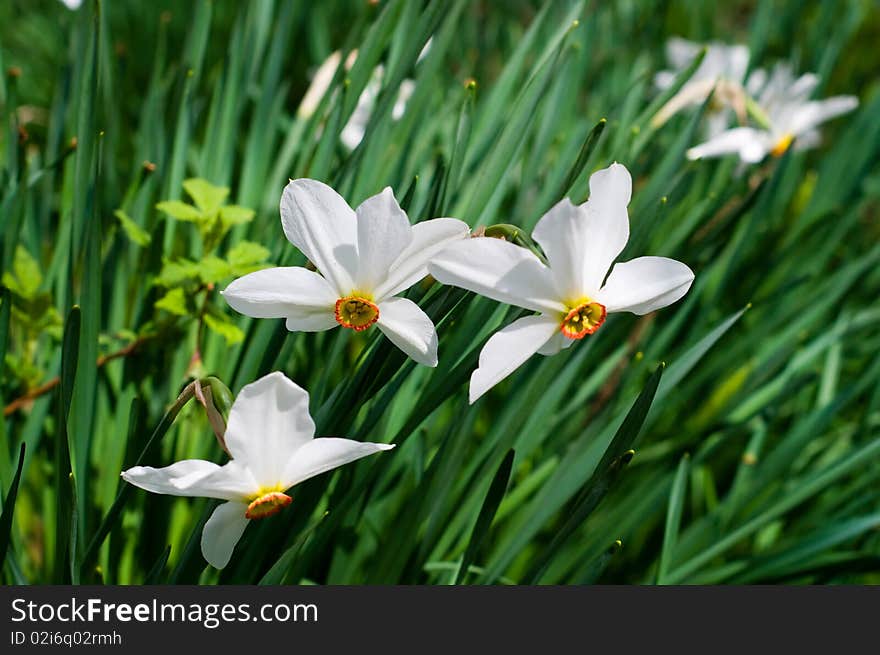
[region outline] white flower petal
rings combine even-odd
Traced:
[[[796,104],[805,103],[818,85],[820,80],[818,76],[812,73],[806,73],[795,80],[786,90],[786,100],[791,103]]]
[[[509,375],[546,344],[560,327],[560,320],[544,315],[522,317],[494,334],[486,343],[479,355],[479,367],[471,374],[469,392],[469,403],[473,403],[486,392]]]
[[[823,100],[808,102],[794,110],[787,127],[791,133],[797,136],[804,134],[820,124],[833,118],[852,111],[858,107],[858,99],[854,96],[835,96]]]
[[[643,315],[674,303],[686,294],[692,283],[694,275],[690,268],[678,261],[662,257],[647,256],[616,264],[596,299],[598,303],[604,304],[608,313],[626,311],[639,315]]]
[[[367,442],[362,442],[341,438],[325,438],[314,439],[297,451],[292,458],[288,460],[284,469],[283,482],[284,488],[288,488],[320,474],[369,455],[394,448],[394,444],[383,444]]]
[[[575,340],[566,337],[561,331],[557,331],[537,352],[541,355],[546,356],[551,356],[556,354],[562,350],[568,348],[574,344]]]
[[[412,228],[406,214],[399,206],[390,187],[386,187],[382,192],[365,200],[356,210],[358,239],[358,271],[356,279],[356,286],[360,292],[373,292],[378,285],[385,280],[392,265],[413,240]]]
[[[723,132],[703,144],[690,148],[687,152],[687,156],[690,160],[721,156],[729,154],[738,154],[742,160],[748,163],[755,163],[761,161],[772,147],[772,138],[768,132],[748,127],[738,127]]]
[[[629,238],[629,222],[627,208],[631,197],[632,181],[628,170],[622,165],[615,163],[605,169],[596,172],[590,178],[590,197],[584,206],[587,211],[589,224],[586,247],[582,252],[583,262],[583,277],[584,291],[596,293],[614,260],[624,248]]]
[[[586,293],[584,277],[585,269],[585,253],[588,247],[587,242],[590,237],[591,222],[584,206],[574,206],[568,198],[564,198],[544,214],[533,230],[532,237],[542,248],[546,256],[555,281],[558,297],[570,300],[577,299]]]
[[[414,224],[411,229],[412,240],[408,247],[399,255],[392,265],[385,280],[374,291],[377,301],[397,295],[428,275],[427,265],[430,260],[450,244],[468,237],[470,233],[469,227],[462,221],[452,218],[437,218]]]
[[[334,289],[321,275],[301,267],[276,267],[253,272],[235,280],[221,292],[224,298],[231,307],[242,314],[256,318],[284,318],[305,313],[310,314],[318,312],[332,316],[335,303],[338,297]]]
[[[398,91],[398,95],[392,110],[391,118],[396,121],[400,119],[404,114],[408,102],[415,90],[415,81],[410,79],[404,79],[401,83]]]
[[[438,362],[437,355],[438,339],[435,327],[430,318],[413,302],[404,298],[390,298],[379,303],[379,318],[376,325],[393,343],[417,363],[432,367],[436,366]]]
[[[566,309],[559,299],[552,273],[530,250],[499,239],[487,237],[477,237],[456,242],[435,256],[428,264],[428,272],[442,283],[460,287],[498,301],[536,311],[549,312],[562,312]]]
[[[228,564],[234,549],[249,522],[245,515],[247,504],[236,502],[228,502],[218,506],[213,512],[203,528],[201,540],[201,547],[203,556],[208,563],[218,569],[222,569]]]
[[[286,236],[319,270],[337,292],[337,298],[351,292],[357,265],[357,226],[355,213],[338,193],[323,183],[309,179],[293,180],[285,187],[280,204],[282,224]]]
[[[315,425],[309,413],[309,397],[307,392],[290,380],[282,372],[273,372],[242,388],[232,405],[225,435],[225,442],[235,461],[247,466],[262,487],[271,487],[280,483],[285,463],[299,448],[311,441],[314,435]]]
[[[329,88],[338,67],[341,61],[341,51],[336,50],[332,53],[319,67],[314,74],[310,85],[306,93],[303,97],[297,110],[297,115],[302,118],[309,118],[315,111]]]
[[[329,311],[325,310],[317,311],[300,310],[288,316],[286,322],[286,327],[288,331],[311,332],[318,332],[328,330],[336,327],[339,325],[335,318],[334,308]]]
[[[178,496],[216,498],[226,500],[238,500],[256,491],[257,487],[249,472],[238,464],[231,466],[232,462],[222,466],[202,460],[190,460],[178,461],[170,466],[159,468],[137,466],[121,473],[122,478],[131,484],[154,493]]]
[[[364,136],[375,106],[376,100],[381,90],[384,76],[384,68],[381,64],[374,68],[369,81],[362,91],[355,108],[340,135],[341,142],[350,150],[354,150],[360,143]]]
[[[699,44],[674,35],[668,39],[665,45],[665,49],[666,57],[672,67],[678,69],[683,69],[687,67],[699,53],[702,46]]]

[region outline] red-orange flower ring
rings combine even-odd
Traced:
[[[378,321],[379,317],[379,309],[377,305],[366,298],[354,296],[337,299],[335,306],[335,318],[338,323],[344,327],[352,329],[359,332],[365,330]]]
[[[595,332],[604,322],[607,314],[605,306],[599,303],[587,301],[571,309],[562,320],[560,330],[564,336],[570,339],[580,339]]]
[[[245,514],[246,518],[253,520],[265,518],[276,514],[292,502],[292,498],[285,494],[277,491],[264,494],[252,501],[248,506]]]

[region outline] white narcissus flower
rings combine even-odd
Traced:
[[[372,454],[393,448],[393,444],[369,443],[340,438],[314,438],[315,426],[309,413],[309,394],[280,372],[274,372],[242,388],[231,408],[225,434],[225,444],[233,459],[223,466],[203,460],[183,460],[163,468],[137,466],[121,473],[122,479],[149,492],[179,496],[215,498],[226,501],[215,509],[203,529],[201,547],[204,558],[218,569],[226,566],[238,541],[251,520],[259,520],[277,513],[293,501],[286,490],[312,477]]]
[[[300,267],[282,267],[260,270],[233,281],[222,293],[229,305],[238,312],[256,318],[284,318],[289,331],[324,331],[340,325],[357,331],[364,331],[374,324],[399,348],[418,363],[430,366],[437,365],[437,334],[431,320],[413,301],[396,296],[426,276],[428,260],[450,243],[467,237],[470,229],[464,222],[451,218],[438,218],[411,225],[389,187],[352,210],[343,198],[327,185],[311,179],[296,179],[287,184],[281,199],[281,219],[285,235],[317,268],[319,273]]]
[[[515,370],[534,354],[552,355],[599,330],[608,313],[625,311],[642,315],[671,304],[686,294],[694,278],[693,272],[681,262],[661,257],[642,257],[611,266],[629,239],[629,225],[627,209],[631,193],[631,178],[625,166],[615,164],[590,176],[590,198],[583,205],[574,205],[567,198],[555,205],[539,221],[531,235],[547,255],[548,267],[530,250],[496,238],[477,237],[452,245],[432,260],[428,271],[440,282],[460,287],[496,300],[540,313],[519,319],[496,333],[487,342],[479,355],[479,366],[471,376],[469,394],[471,403]]]
[[[734,110],[741,121],[745,121],[746,115],[745,93],[743,84],[750,56],[748,48],[743,45],[728,45],[718,42],[711,42],[704,46],[678,37],[672,37],[666,43],[666,56],[673,70],[662,71],[655,76],[655,85],[660,89],[670,88],[679,74],[687,68],[705,46],[706,55],[691,77],[682,87],[658,112],[652,119],[652,124],[657,127],[663,124],[673,115],[689,106],[702,104],[714,90],[713,105],[709,107],[708,132],[710,137],[724,130],[729,122],[728,106]]]
[[[797,150],[816,146],[820,140],[817,126],[830,119],[854,110],[858,105],[858,99],[854,96],[836,96],[821,100],[808,100],[818,82],[818,77],[810,72],[795,79],[790,67],[784,64],[778,64],[768,79],[764,70],[757,70],[749,78],[749,89],[760,89],[756,99],[758,107],[764,112],[767,125],[763,128],[741,127],[730,129],[687,151],[688,159],[696,159],[722,156],[736,153],[744,163],[757,163],[769,154],[778,157],[785,153],[794,141]]]

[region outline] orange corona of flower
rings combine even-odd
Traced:
[[[604,305],[590,301],[586,301],[571,309],[563,318],[560,330],[565,337],[576,340],[592,334],[604,323],[607,313]]]
[[[367,329],[379,320],[380,311],[378,306],[366,298],[354,296],[337,299],[335,306],[335,320],[342,326],[359,332]]]

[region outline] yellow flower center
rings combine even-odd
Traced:
[[[787,132],[778,140],[771,150],[771,155],[775,157],[780,157],[788,150],[795,136]]]
[[[563,318],[560,329],[564,336],[570,339],[580,339],[595,332],[603,323],[606,317],[606,310],[605,305],[586,299],[572,307]]]
[[[284,493],[277,491],[272,491],[263,494],[254,499],[248,506],[245,515],[249,519],[261,519],[276,514],[292,502],[292,498]]]
[[[348,297],[337,299],[335,307],[335,317],[337,322],[344,327],[359,331],[364,331],[379,320],[379,310],[378,306],[365,297],[352,295]]]

